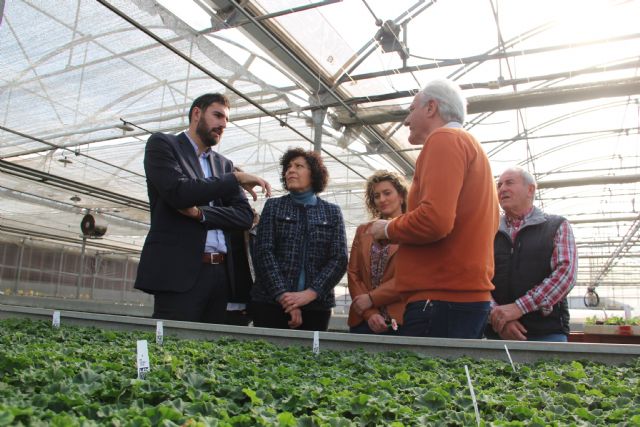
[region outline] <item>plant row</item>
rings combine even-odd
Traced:
[[[0,321],[0,425],[109,426],[422,426],[465,426],[477,424],[464,366],[468,366],[477,401],[481,425],[519,426],[612,425],[640,425],[640,359],[623,366],[610,366],[590,361],[543,361],[529,365],[518,365],[516,372],[508,363],[492,360],[478,361],[467,358],[448,360],[423,356],[410,352],[322,351],[314,356],[310,348],[277,346],[263,341],[238,341],[225,338],[212,341],[183,340],[165,336],[163,346],[155,344],[155,334],[139,332],[118,332],[64,325],[56,329],[44,321],[9,319]],[[137,379],[136,340],[148,339],[151,369],[143,380]]]

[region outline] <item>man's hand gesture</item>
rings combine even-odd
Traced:
[[[237,172],[233,172],[240,186],[250,193],[254,201],[258,200],[257,199],[257,193],[252,189],[256,186],[260,186],[262,189],[262,193],[267,197],[271,197],[271,187],[269,183],[263,179],[255,175],[250,174],[243,172]]]

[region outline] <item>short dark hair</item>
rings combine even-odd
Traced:
[[[375,184],[386,181],[390,182],[399,194],[403,197],[403,201],[401,205],[401,209],[402,213],[406,213],[407,209],[407,198],[408,190],[406,181],[403,177],[396,173],[383,170],[378,170],[366,180],[366,194],[365,196],[367,209],[373,218],[380,217],[380,213],[375,205],[374,188]]]
[[[297,148],[290,148],[285,152],[280,161],[280,164],[282,168],[281,175],[281,181],[285,190],[288,190],[285,177],[287,169],[292,160],[299,157],[303,157],[309,166],[311,173],[311,180],[312,190],[314,194],[321,193],[325,189],[328,182],[329,174],[319,153],[312,151],[307,151],[299,147]]]
[[[215,103],[221,104],[230,109],[230,102],[228,98],[224,95],[219,93],[208,93],[200,96],[194,100],[190,108],[188,117],[189,119],[189,123],[191,123],[193,110],[197,107],[203,112],[211,105]]]

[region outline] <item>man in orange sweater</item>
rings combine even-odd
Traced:
[[[493,240],[499,226],[499,211],[495,185],[486,153],[474,137],[461,127],[464,120],[466,102],[458,86],[448,80],[433,80],[415,96],[404,124],[410,128],[409,142],[413,145],[424,145],[416,163],[415,173],[408,197],[408,212],[390,221],[377,220],[370,231],[376,239],[388,239],[399,244],[396,260],[396,287],[407,304],[404,317],[403,334],[413,336],[460,338],[481,338],[489,314],[494,268]]]

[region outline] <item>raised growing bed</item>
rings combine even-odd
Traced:
[[[467,381],[465,366],[469,369],[482,425],[640,425],[640,358],[616,367],[584,359],[565,362],[550,360],[516,365],[517,372],[507,361],[476,360],[465,357],[449,360],[403,351],[371,353],[360,350],[334,351],[321,348],[320,354],[314,354],[310,347],[277,345],[260,340],[238,340],[220,337],[213,341],[189,340],[166,337],[163,345],[156,345],[154,333],[139,331],[116,331],[65,325],[54,329],[49,321],[11,318],[0,321],[0,425],[128,425],[135,426],[168,425],[280,426],[423,425],[475,425],[476,417]],[[136,360],[136,340],[148,340],[151,369],[143,380],[137,379]]]
[[[610,335],[633,336],[640,336],[640,326],[632,325],[584,325],[584,333],[587,334]]]
[[[475,359],[493,359],[507,361],[506,344],[514,361],[518,363],[532,363],[542,359],[565,360],[587,359],[610,364],[619,364],[628,362],[640,356],[640,346],[632,345],[587,344],[579,343],[555,343],[485,340],[472,340],[360,335],[345,333],[319,332],[322,347],[337,350],[362,349],[371,352],[406,350],[429,356],[451,359],[462,357],[469,357]],[[241,340],[251,340],[262,339],[278,345],[298,345],[310,348],[314,332],[306,331],[273,329],[172,321],[164,321],[165,334],[181,338],[209,340],[220,337],[231,337]],[[100,329],[147,331],[155,331],[156,320],[150,318],[100,314],[74,311],[61,311],[64,325],[94,326]],[[5,305],[0,304],[0,318],[23,317],[51,321],[53,310],[41,308]]]
[[[584,340],[589,342],[600,343],[638,344],[640,344],[640,318],[633,318],[625,319],[621,317],[610,317],[606,319],[598,319],[595,317],[588,318],[584,328]]]
[[[640,326],[630,325],[584,325],[584,342],[601,343],[628,344],[640,345]]]

